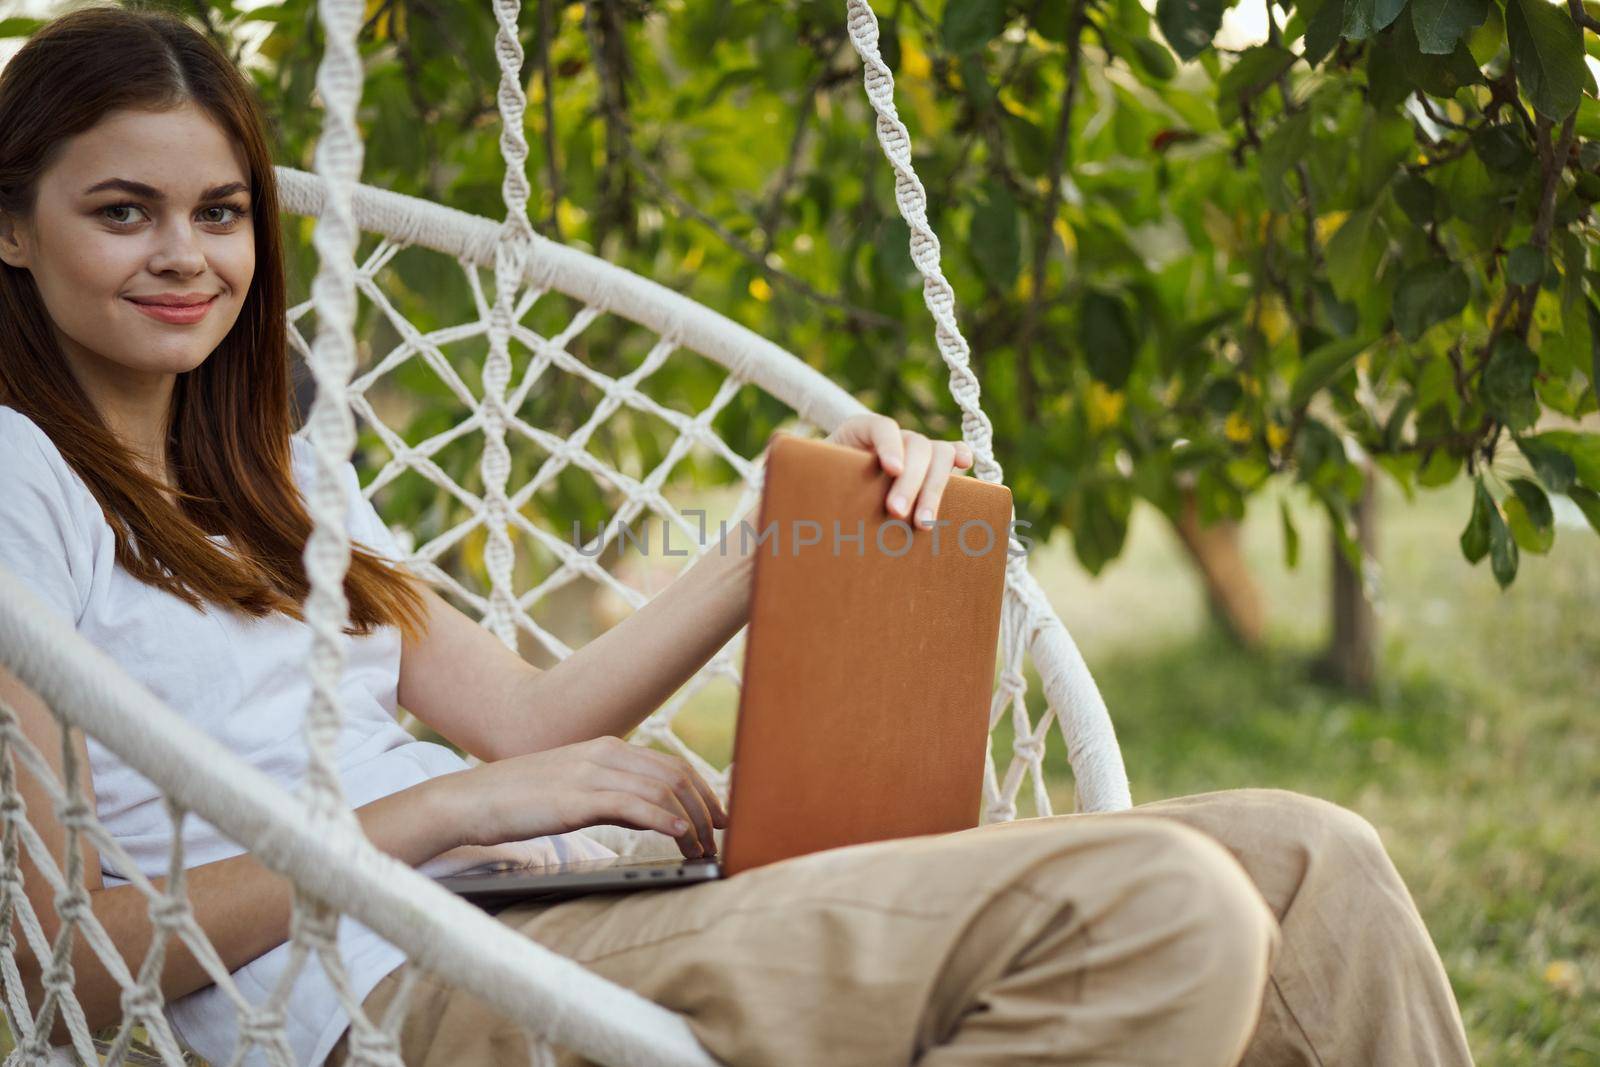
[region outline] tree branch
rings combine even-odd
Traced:
[[[1600,32],[1600,21],[1588,15],[1584,9],[1580,0],[1568,0],[1568,9],[1573,19],[1580,27],[1594,31]]]
[[[1068,53],[1065,81],[1061,96],[1040,219],[1035,229],[1030,272],[1031,290],[1016,340],[1020,397],[1026,422],[1031,423],[1037,418],[1037,387],[1031,362],[1032,347],[1043,310],[1046,268],[1061,196],[1060,185],[1069,165],[1071,121],[1076,97],[1082,58],[1082,33],[1086,15],[1086,0],[1073,0],[1073,8],[1068,21],[1067,41]]]
[[[552,0],[539,0],[538,15],[540,21],[538,59],[543,90],[543,106],[544,122],[543,139],[545,148],[547,177],[550,199],[549,224],[551,236],[558,241],[562,240],[559,212],[559,205],[562,193],[561,178],[557,155],[557,133],[554,109],[554,81],[551,63],[553,24],[551,13]]]
[[[633,203],[631,171],[627,164],[632,149],[626,85],[629,75],[625,33],[614,0],[585,0],[583,22],[599,87],[599,105],[605,124],[605,163],[601,172],[597,194],[600,202],[595,216],[594,245],[599,250],[611,229],[621,227],[626,244],[632,245],[637,239],[636,216]]]

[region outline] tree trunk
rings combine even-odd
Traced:
[[[1348,562],[1335,534],[1330,534],[1332,634],[1322,665],[1327,676],[1336,684],[1360,693],[1370,693],[1376,680],[1378,632],[1377,616],[1360,577]],[[1375,559],[1377,514],[1374,471],[1369,463],[1365,471],[1364,490],[1355,511],[1355,534],[1365,559]]]
[[[1200,523],[1194,491],[1186,488],[1181,491],[1180,514],[1174,530],[1195,564],[1203,583],[1214,620],[1231,639],[1246,648],[1257,648],[1263,642],[1264,610],[1261,594],[1246,564],[1240,547],[1238,524],[1230,520],[1220,520],[1209,525]]]

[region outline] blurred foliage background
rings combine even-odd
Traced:
[[[1089,655],[1121,732],[1138,799],[1250,783],[1305,789],[1352,805],[1379,824],[1439,940],[1483,1064],[1600,1063],[1600,854],[1595,841],[1600,530],[1600,278],[1592,203],[1600,197],[1599,3],[1581,0],[1311,0],[1233,5],[1215,0],[874,0],[890,65],[1018,517],[1032,524],[1036,568]],[[522,22],[532,220],[541,233],[652,277],[771,338],[902,424],[948,438],[960,431],[837,0],[525,0]],[[488,2],[370,0],[363,34],[365,182],[493,218],[503,216],[493,17]],[[321,117],[313,79],[323,44],[312,0],[170,0],[250,71],[272,123],[278,162],[309,171]],[[383,272],[383,292],[420,331],[474,319],[472,280],[441,256],[400,253]],[[371,395],[385,422],[411,443],[446,429],[465,411],[447,383],[413,359]],[[619,412],[588,447],[636,477],[662,460],[671,429]],[[424,481],[399,479],[378,499],[388,520],[426,540],[463,514]],[[545,526],[596,528],[616,503],[595,481],[566,471],[538,504]],[[592,385],[560,374],[529,394],[523,418],[565,436],[597,402]],[[753,455],[789,412],[745,389],[714,427],[741,454]],[[653,339],[602,320],[567,349],[610,375],[635,367]],[[705,361],[673,361],[649,380],[661,402],[700,411],[721,380]],[[304,300],[315,268],[309,220],[289,219],[291,292]],[[357,331],[371,359],[400,340],[394,320],[366,304]],[[462,486],[477,488],[477,449],[465,439],[434,457]],[[577,307],[547,296],[526,320],[545,337],[561,333]],[[704,489],[733,475],[716,457],[691,456],[679,480]],[[727,741],[706,707],[680,721],[709,750]],[[482,338],[446,350],[472,389]],[[0,21],[4,36],[25,37],[54,4]],[[388,451],[369,427],[360,446],[369,471]],[[520,448],[513,486],[544,458]],[[549,565],[530,543],[524,566]],[[1251,32],[1218,32],[1248,15]]]
[[[1239,555],[1235,526],[1252,495],[1278,481],[1287,563],[1297,564],[1306,515],[1326,515],[1335,562],[1325,673],[1360,689],[1376,676],[1372,518],[1374,480],[1387,476],[1406,496],[1464,479],[1474,487],[1453,543],[1506,586],[1526,555],[1548,553],[1562,514],[1600,525],[1600,439],[1582,422],[1600,407],[1600,299],[1589,251],[1600,184],[1600,109],[1588,55],[1600,48],[1589,9],[1534,0],[1327,0],[1261,8],[1259,42],[1218,47],[1226,4],[1089,0],[883,0],[882,41],[916,151],[1017,511],[1039,541],[1065,530],[1079,563],[1095,574],[1122,551],[1135,500],[1164,514],[1193,560],[1221,625],[1246,646],[1263,640],[1262,596]],[[672,286],[779,342],[883,412],[935,435],[960,432],[857,73],[835,0],[536,3],[523,14],[534,218],[540,231]],[[501,214],[491,24],[480,5],[371,0],[365,37],[370,70],[363,105],[369,182],[494,217]],[[319,43],[312,5],[301,0],[239,13],[223,2],[201,6],[220,33],[264,19],[257,76],[287,162],[308,169],[320,112],[308,104]],[[416,262],[396,305],[420,326],[467,317],[467,293],[444,264]],[[557,529],[602,523],[611,508],[587,480],[570,477],[540,506]],[[750,455],[786,413],[751,391],[716,426],[734,448]],[[636,364],[648,341],[608,326],[579,337],[575,354],[614,373]],[[621,417],[597,435],[597,449],[638,456],[641,472],[661,456],[664,429]],[[408,389],[447,403],[419,408],[410,441],[452,419],[445,388],[417,367]],[[565,380],[531,398],[530,420],[557,429],[580,401]],[[651,379],[678,397],[710,397],[714,368],[684,363]],[[538,329],[555,332],[573,310],[551,300],[535,310]],[[474,457],[466,445],[440,462],[469,485]],[[711,462],[686,472],[702,482],[731,475]],[[424,504],[390,503],[406,525]]]

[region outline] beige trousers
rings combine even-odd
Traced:
[[[986,825],[972,830],[836,849],[771,865],[708,884],[511,906],[496,916],[514,930],[685,1016],[695,1035],[717,1060],[741,1067],[870,1067],[1068,1064],[1096,1065],[1394,1067],[1471,1064],[1461,1020],[1437,953],[1405,887],[1369,823],[1345,809],[1291,792],[1248,790],[1179,798],[1108,815],[1065,815]],[[530,1034],[476,998],[420,973],[401,1029],[401,1054],[408,1067],[477,1067],[530,1062]],[[399,970],[379,982],[364,1005],[378,1019],[399,984]],[[557,1050],[562,1067],[590,1062],[567,1050]],[[341,1038],[326,1064],[343,1065],[347,1043]]]

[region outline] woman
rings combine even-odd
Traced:
[[[737,1064],[1062,1063],[1413,1065],[1470,1063],[1458,1013],[1424,925],[1370,826],[1347,811],[1294,794],[1252,791],[1179,799],[1114,815],[1041,818],[815,854],[700,886],[515,906],[498,914],[510,927],[681,1013],[717,1058]],[[300,619],[309,458],[290,436],[280,224],[272,166],[248,83],[203,36],[172,16],[88,7],[40,29],[0,76],[0,562],[168,704],[289,788],[301,780],[306,628]],[[345,468],[356,550],[347,582],[351,621],[338,758],[343,786],[372,842],[407,863],[436,870],[497,857],[525,861],[610,854],[581,828],[607,823],[663,832],[689,857],[707,852],[726,817],[709,786],[681,759],[619,741],[744,624],[749,558],[709,555],[641,611],[548,672],[538,672],[390,562],[399,552]],[[182,825],[192,909],[247,999],[262,1003],[284,969],[291,889],[198,817]],[[421,977],[403,1022],[402,1053],[410,1064],[527,1063],[527,1033],[477,1000]],[[155,788],[90,739],[79,744],[85,794],[145,875],[162,885],[172,828]],[[889,510],[926,521],[969,452],[870,416],[847,420],[830,439],[871,451],[893,475]],[[171,943],[162,985],[180,1038],[214,1063],[229,1060],[240,1019],[185,948]],[[315,963],[295,984],[284,1024],[297,1063],[344,1063],[348,1019]],[[91,908],[133,966],[153,937],[143,896],[85,844]],[[343,922],[340,948],[369,1018],[381,1017],[404,970],[401,954],[357,922]],[[46,706],[1,670],[0,694],[59,774],[60,733]],[[120,1018],[119,990],[92,954],[78,950],[76,992],[95,1029]],[[449,748],[414,740],[392,720],[397,701],[484,764],[471,768]],[[43,793],[21,776],[29,817],[58,858],[65,838]],[[57,921],[38,872],[24,859],[25,886],[49,933]],[[42,964],[18,947],[23,978],[37,1004]]]

